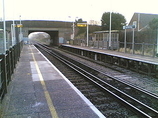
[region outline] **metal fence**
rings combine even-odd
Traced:
[[[132,44],[131,42],[127,42],[126,45],[127,46],[124,46],[124,42],[119,42],[116,44],[112,44],[110,45],[115,47],[109,48],[108,46],[108,42],[102,41],[89,41],[88,44],[89,47],[94,48],[103,49],[112,50],[120,52],[134,54],[146,56],[154,57],[158,56],[157,47],[158,45],[157,44],[143,43],[136,43]],[[85,40],[75,40],[70,43],[70,44],[82,46],[87,46],[87,44]],[[113,48],[116,47],[118,48]]]
[[[23,46],[23,42],[21,42],[8,49],[5,54],[1,54],[0,57],[0,101],[3,101],[1,100],[5,97],[4,96],[7,92],[7,86],[9,83],[11,79],[11,77],[13,73],[13,72],[18,60],[19,60],[21,50]]]
[[[131,42],[127,42],[125,47],[124,45],[124,42],[119,42],[120,47],[119,47],[117,51],[122,52],[133,54],[136,54],[146,56],[155,57],[157,52],[157,44],[146,43],[142,42],[144,43],[136,43],[132,44]]]

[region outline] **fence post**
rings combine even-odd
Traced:
[[[153,44],[153,57],[157,56],[156,55],[155,48],[156,48],[156,44]]]
[[[104,41],[102,39],[102,50],[104,47]]]
[[[107,50],[109,50],[109,41],[107,39]]]
[[[7,71],[6,69],[7,75],[7,85],[11,79],[11,58],[10,53],[11,55],[10,50],[7,50],[6,53],[7,54],[6,57],[6,65],[7,65],[6,67]]]
[[[142,46],[142,54],[144,57],[144,45],[145,43],[143,41]]]
[[[97,44],[98,43],[97,47],[99,50],[99,38],[98,40]]]
[[[119,40],[117,45],[118,53],[120,50],[120,42]]]

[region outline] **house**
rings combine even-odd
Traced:
[[[155,18],[158,19],[158,14],[154,14],[144,13],[134,13],[133,18],[132,16],[131,20],[128,25],[133,25],[133,23],[136,24],[136,29],[134,30],[139,31],[140,31],[150,26],[148,26],[148,25],[150,21],[151,21]]]

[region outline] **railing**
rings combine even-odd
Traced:
[[[146,43],[142,42],[144,43],[135,43],[133,44],[129,42],[126,43],[126,46],[124,46],[124,42],[119,42],[120,47],[119,48],[117,51],[122,52],[128,53],[141,55],[145,56],[149,56],[154,57],[156,56],[156,53],[158,53],[156,49],[157,48],[157,44]]]
[[[0,101],[3,101],[1,100],[5,97],[4,96],[7,92],[7,86],[11,80],[11,77],[14,71],[14,69],[16,66],[17,62],[19,59],[21,50],[23,46],[23,42],[21,42],[17,44],[13,46],[13,47],[6,51],[6,54],[1,54],[0,57]]]
[[[132,44],[131,42],[127,42],[126,45],[127,46],[124,46],[124,42],[116,42],[112,44],[111,43],[111,48],[109,47],[108,42],[102,41],[89,41],[88,44],[89,47],[101,49],[114,50],[120,52],[134,54],[153,57],[158,57],[157,46],[157,44],[145,43],[136,43]],[[87,46],[86,41],[84,40],[74,40],[72,44],[82,46]]]

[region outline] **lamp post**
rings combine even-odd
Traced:
[[[74,41],[75,33],[75,21],[73,20],[71,21],[73,22],[72,29],[72,38]],[[79,17],[75,17],[75,20],[78,18]],[[67,17],[71,18],[73,17],[69,16]]]
[[[5,14],[5,4],[4,0],[2,1],[3,3],[3,28],[4,36],[3,34],[4,38],[4,53],[6,53],[6,27]]]
[[[110,19],[109,32],[109,46],[112,50],[113,48],[112,46],[111,43],[112,45],[111,41],[112,43],[111,34],[111,28],[112,20],[111,22],[112,18],[112,6],[113,0],[111,0],[110,5],[111,8],[110,13]]]
[[[12,46],[16,45],[15,44],[15,38],[16,40],[15,35],[15,25],[16,27],[14,17],[14,13],[15,7],[14,9],[15,4],[15,0],[11,0],[13,1],[12,5],[13,3],[12,8],[13,6],[13,18],[11,26],[11,30],[12,42]]]
[[[157,46],[156,55],[158,58],[158,26],[157,29]]]
[[[21,19],[21,15],[19,16],[20,24],[20,41],[22,41],[22,36],[23,38],[22,33],[22,26]]]
[[[87,22],[87,48],[89,45],[89,39],[88,34],[89,36],[89,31],[88,20]]]
[[[123,29],[125,29],[124,38],[124,51],[126,54],[126,48],[127,44],[126,37],[126,28]],[[125,25],[125,27],[126,27],[126,26]]]
[[[112,17],[111,19],[112,15],[111,10],[109,13],[110,17],[109,15],[110,19],[109,17],[109,35],[107,43],[107,49],[111,48],[111,28],[112,20],[111,22]],[[102,26],[103,26],[107,25],[103,19],[101,20],[102,22]]]
[[[75,33],[75,25],[73,20],[73,27],[72,25],[73,29],[73,34],[72,38],[74,41]]]
[[[11,23],[11,28],[12,40],[12,46],[16,45],[15,44],[15,23],[14,20],[12,25]]]
[[[138,23],[135,21],[133,21],[133,26],[132,30],[133,30],[132,43],[132,54],[134,54],[134,50],[135,46],[134,48],[135,44],[135,39],[134,38],[136,25]]]
[[[110,19],[109,32],[109,46],[111,49],[111,10],[110,12]]]

